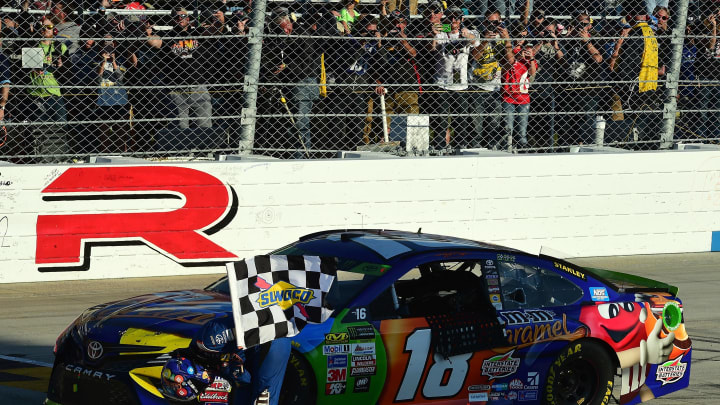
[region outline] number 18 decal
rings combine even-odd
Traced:
[[[469,363],[472,353],[455,355],[445,359],[435,353],[434,358],[422,387],[422,395],[426,398],[444,398],[456,396],[462,389],[469,370]],[[424,365],[430,352],[431,333],[430,329],[419,329],[409,334],[406,340],[404,352],[410,352],[410,356],[402,382],[395,398],[396,401],[414,400],[425,369]],[[447,374],[444,385],[443,377]]]

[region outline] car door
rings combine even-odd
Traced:
[[[408,271],[378,297],[390,296],[392,309],[379,325],[386,356],[387,368],[385,383],[377,403],[464,403],[488,400],[492,380],[517,369],[519,361],[509,348],[489,296],[483,273],[484,260],[458,260],[425,263]]]

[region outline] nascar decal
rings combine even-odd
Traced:
[[[687,367],[687,363],[682,361],[683,355],[677,358],[678,359],[670,360],[657,366],[656,375],[657,381],[660,381],[663,385],[675,383],[684,377]]]
[[[609,294],[608,296],[607,288],[603,287],[590,287],[590,289],[591,297],[592,301],[609,301]]]
[[[284,310],[289,308],[297,304],[304,316],[307,316],[306,312],[301,304],[308,304],[311,300],[315,298],[312,290],[298,287],[286,282],[281,281],[272,285],[262,278],[258,276],[255,285],[262,290],[258,297],[257,302],[262,309],[273,305],[277,305]]]
[[[482,368],[482,374],[490,377],[491,378],[501,378],[509,376],[516,372],[520,364],[520,359],[511,357],[515,351],[514,349],[504,354],[492,357],[483,361]]]

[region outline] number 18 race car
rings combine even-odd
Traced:
[[[292,339],[292,349],[280,399],[282,404],[498,403],[595,404],[643,402],[689,386],[692,343],[685,330],[682,303],[677,297],[677,288],[663,283],[612,271],[581,267],[560,259],[469,240],[428,234],[378,230],[350,230],[313,233],[270,254],[334,257],[337,261],[337,278],[325,300],[333,315],[324,323],[308,325]],[[209,322],[233,319],[227,277],[204,289],[156,293],[92,307],[79,316],[56,340],[56,357],[45,404],[164,404],[177,402],[164,396],[161,372],[173,353],[187,348]],[[232,403],[234,392],[244,387],[218,377],[190,402],[203,404]],[[277,283],[280,290],[298,287]]]

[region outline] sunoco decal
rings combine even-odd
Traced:
[[[286,282],[281,281],[271,285],[258,276],[256,285],[260,288],[266,290],[259,293],[257,301],[261,308],[265,308],[273,305],[277,305],[284,310],[289,308],[297,304],[308,304],[314,298],[314,294],[312,290],[298,287]]]
[[[668,361],[662,364],[657,366],[656,377],[657,381],[661,381],[663,385],[674,383],[678,381],[683,378],[688,364],[681,361],[683,356],[682,355],[676,359]]]
[[[482,375],[486,375],[492,378],[499,378],[506,377],[515,373],[520,365],[520,359],[511,357],[515,350],[512,350],[505,354],[492,357],[483,361],[482,368]]]

